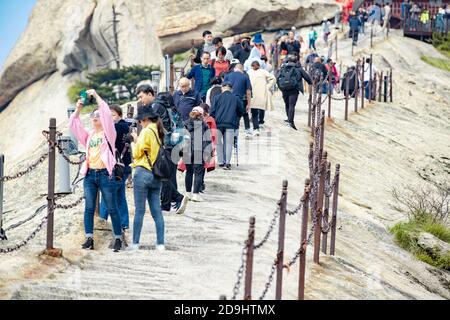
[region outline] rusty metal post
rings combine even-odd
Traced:
[[[4,155],[0,153],[0,240],[7,240],[5,233],[2,227],[3,227],[3,190],[4,184],[3,180],[4,174]]]
[[[388,102],[387,101],[388,92],[387,94],[388,85],[388,75],[385,75],[384,78],[384,89],[383,98],[384,102]]]
[[[331,229],[330,250],[330,255],[335,255],[335,245],[336,235],[337,213],[338,202],[339,190],[339,183],[340,169],[340,165],[336,163],[335,180],[336,181],[333,192],[332,213],[332,225]]]
[[[281,300],[282,296],[282,287],[283,265],[284,251],[285,229],[285,223],[287,204],[287,193],[288,181],[284,179],[283,183],[282,194],[280,206],[279,234],[278,243],[277,266],[277,276],[276,289],[275,300]]]
[[[338,56],[338,36],[336,32],[335,43],[335,61],[337,64]]]
[[[348,95],[349,89],[349,75],[347,71],[345,78],[345,90],[344,95],[345,93],[345,120],[348,121],[348,109],[349,93]]]
[[[373,46],[373,22],[371,25],[370,43],[370,48],[374,47]]]
[[[313,85],[308,85],[308,90],[309,94],[308,101],[308,127],[311,127],[311,120],[312,102],[312,94],[313,88],[312,90]]]
[[[325,111],[323,110],[321,114],[320,121],[320,127],[321,125],[320,134],[319,153],[319,164],[322,158],[324,143],[325,120]]]
[[[298,296],[298,300],[304,300],[305,277],[306,257],[307,242],[308,220],[309,203],[310,181],[312,180],[306,179],[305,184],[303,197],[304,203],[303,201],[302,215],[301,236],[301,240],[300,245],[301,243],[302,250],[300,254],[299,271],[299,283]]]
[[[378,97],[378,101],[381,102],[381,98],[383,85],[383,71],[381,71],[379,78],[379,84]]]
[[[312,142],[310,142],[309,151],[308,159],[310,166],[309,164],[310,177],[310,181],[313,181],[314,167],[314,143]]]
[[[174,82],[175,76],[174,71],[175,73],[174,66],[173,56],[171,57],[170,58],[170,84],[169,89],[171,94],[173,94],[174,90]]]
[[[363,58],[362,64],[361,77],[362,75],[361,86],[361,109],[365,108],[364,107],[365,91],[364,75],[365,65],[365,61]]]
[[[315,210],[314,214],[316,217],[316,223],[314,231],[314,250],[313,261],[319,265],[320,251],[321,234],[322,224],[322,214],[324,191],[325,169],[327,154],[328,153],[324,152],[324,156],[319,166],[320,177],[318,189],[318,194],[316,200]]]
[[[252,282],[253,260],[254,249],[255,229],[255,217],[250,217],[247,244],[247,251],[246,264],[245,279],[244,300],[251,300],[252,288]]]
[[[370,54],[369,74],[369,102],[371,102],[373,97],[373,82],[372,71],[373,71],[372,64],[373,66],[372,58],[372,54]]]
[[[329,197],[326,193],[325,196],[325,204],[323,214],[323,220],[328,222],[329,214]],[[328,231],[324,233],[322,229],[322,251],[325,255],[327,252],[327,239]],[[326,163],[326,168],[325,179],[329,181],[330,175],[331,165],[330,161]]]
[[[54,210],[55,184],[55,171],[56,141],[56,119],[51,117],[49,125],[49,142],[54,145],[49,145],[48,178],[48,184],[47,207],[48,212],[47,227],[47,236],[46,249],[49,250],[53,249],[53,243],[54,221]]]
[[[332,82],[331,71],[332,73],[331,66],[328,73],[328,107],[328,118],[332,117],[331,116],[331,98],[332,86]]]
[[[358,104],[359,85],[359,81],[360,77],[359,74],[360,64],[360,60],[358,59],[357,61],[355,79],[354,100],[355,98],[354,105],[354,111],[357,112]]]
[[[316,89],[317,91],[317,85],[316,81],[313,81],[312,96],[313,97],[311,113],[311,136],[314,137],[315,128],[316,124],[316,110],[317,98],[317,94]]]
[[[392,82],[393,84],[392,75],[392,68],[390,68],[389,77],[389,83],[390,91],[389,89],[390,102],[393,102],[393,90],[392,92],[393,87]],[[448,20],[447,18],[447,22],[448,24]]]

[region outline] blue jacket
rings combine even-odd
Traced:
[[[195,82],[194,89],[196,93],[200,92],[203,86],[202,66],[203,65],[200,64],[196,65],[192,68],[187,76],[188,80],[194,78]],[[215,75],[215,70],[210,66],[212,65],[208,65],[208,69],[210,70],[210,81]]]
[[[353,15],[349,17],[349,21],[348,21],[350,29],[354,30],[358,30],[361,25],[361,21],[356,17],[358,16]]]
[[[181,114],[183,121],[187,121],[189,118],[189,114],[192,110],[194,107],[199,106],[202,102],[202,101],[198,92],[194,92],[191,88],[185,95],[181,90],[174,92],[173,97],[175,106],[176,106],[177,111]]]
[[[217,128],[222,129],[239,129],[239,119],[243,116],[245,111],[242,100],[238,96],[229,91],[223,93],[214,97],[210,114],[216,121]]]

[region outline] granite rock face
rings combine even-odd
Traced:
[[[182,1],[166,0],[152,1],[136,0],[85,0],[81,6],[79,1],[38,0],[30,18],[27,28],[10,54],[0,73],[0,112],[16,97],[19,92],[44,77],[57,73],[63,76],[67,74],[93,70],[107,66],[114,67],[119,65],[162,64],[163,53],[173,53],[188,49],[191,45],[191,39],[198,39],[204,29],[209,29],[219,35],[227,35],[264,29],[269,30],[289,27],[294,24],[298,26],[311,24],[320,22],[324,16],[332,17],[334,1],[324,0],[313,2],[309,0],[273,0],[254,8],[254,2],[243,0],[238,1],[210,0]]]

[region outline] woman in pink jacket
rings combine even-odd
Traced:
[[[99,105],[98,109],[93,111],[90,115],[91,123],[94,130],[88,131],[83,125],[80,118],[80,112],[83,107],[83,103],[81,99],[77,101],[76,110],[72,115],[69,123],[70,129],[80,144],[82,144],[86,151],[86,160],[83,164],[81,170],[81,174],[85,176],[84,181],[85,210],[84,217],[84,221],[86,240],[82,246],[83,249],[94,249],[93,231],[94,227],[94,215],[96,204],[97,195],[100,190],[106,205],[108,213],[111,217],[115,239],[114,248],[114,252],[118,252],[122,247],[122,243],[121,238],[122,234],[120,218],[118,213],[115,196],[115,188],[116,178],[112,172],[116,163],[112,148],[115,148],[116,132],[110,109],[106,102],[97,94],[95,90],[88,90],[87,94],[94,97]]]

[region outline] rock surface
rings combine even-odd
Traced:
[[[430,252],[437,254],[450,254],[450,244],[447,243],[443,241],[431,234],[426,232],[422,232],[419,236],[418,241],[418,245],[420,246],[427,251]]]

